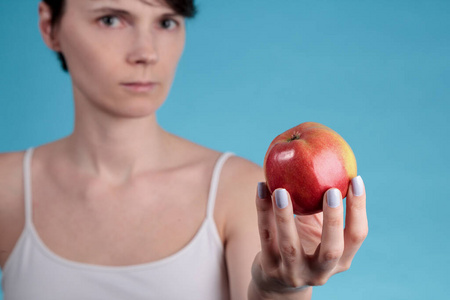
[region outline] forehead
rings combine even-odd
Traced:
[[[162,7],[160,6],[171,8],[165,0],[81,0],[84,2],[89,5],[96,5],[117,4],[125,5],[130,4],[135,4],[139,3],[147,6],[154,7]],[[71,0],[77,2],[82,2],[79,0]]]

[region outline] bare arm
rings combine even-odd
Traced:
[[[260,167],[245,160],[234,156],[227,164],[223,174],[222,194],[227,205],[227,211],[224,231],[225,241],[225,252],[229,278],[230,292],[231,299],[236,300],[246,299],[248,286],[251,281],[251,269],[252,263],[256,255],[260,250],[260,242],[257,224],[257,215],[253,199],[255,192],[255,187],[258,182],[264,179],[263,171]]]
[[[298,216],[294,219],[291,200],[287,191],[280,189],[275,191],[274,195],[270,195],[264,183],[259,184],[259,192],[257,197],[258,217],[262,249],[255,259],[252,269],[253,279],[249,289],[249,299],[310,299],[312,292],[311,286],[319,286],[325,284],[332,275],[348,270],[355,255],[368,233],[368,226],[365,203],[366,199],[364,185],[360,176],[352,180],[347,197],[347,211],[344,230],[343,206],[340,191],[336,189],[328,190],[323,199],[323,213],[309,216]]]
[[[22,165],[23,153],[18,152],[14,153],[1,153],[0,156],[0,268],[3,268],[7,259],[22,231],[24,223],[24,214],[22,172]]]
[[[252,279],[252,264],[261,249],[260,237],[258,227],[258,216],[254,201],[255,191],[258,182],[264,179],[263,171],[260,167],[238,158],[236,158],[229,167],[228,172],[230,172],[229,180],[225,179],[224,189],[225,187],[226,201],[230,204],[226,224],[225,233],[226,241],[225,239],[226,258],[229,276],[231,299],[235,300],[250,299],[287,299],[310,299],[312,288],[309,288],[301,293],[305,297],[299,298],[299,291],[278,293],[274,296],[259,288]],[[267,207],[272,211],[272,206]]]
[[[258,181],[264,180],[262,171],[258,166],[244,164],[244,166],[232,166],[230,172],[234,172],[234,177],[225,186],[231,207],[227,216],[225,232],[225,245],[230,284],[231,299],[287,299],[310,299],[312,294],[312,286],[324,285],[330,277],[349,268],[352,260],[366,236],[368,229],[365,205],[365,191],[363,181],[356,178],[353,184],[360,184],[355,188],[361,192],[354,195],[353,185],[350,186],[347,198],[347,213],[345,231],[344,227],[343,208],[340,192],[335,194],[338,205],[334,207],[328,205],[328,192],[324,196],[324,212],[311,216],[298,216],[294,218],[291,201],[288,193],[281,191],[270,195],[264,183],[260,184],[256,198],[256,210],[254,202],[247,200],[254,197]],[[281,208],[280,204],[284,192],[285,207]]]

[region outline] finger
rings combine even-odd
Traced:
[[[323,223],[322,238],[317,258],[318,268],[316,269],[327,272],[335,268],[342,255],[344,248],[343,219],[343,214],[342,195],[338,189],[332,188],[325,193],[323,201]]]
[[[366,196],[364,183],[361,177],[359,176],[353,178],[350,185],[347,197],[346,206],[346,224],[344,232],[345,245],[344,252],[341,262],[344,270],[349,268],[352,260],[358,250],[366,237],[368,233],[368,223],[366,209]]]
[[[258,219],[258,225],[261,244],[261,256],[262,262],[271,266],[276,266],[280,258],[278,248],[276,234],[276,227],[271,198],[271,196],[266,184],[263,182],[258,183],[258,187],[256,199],[256,204]]]
[[[282,261],[285,268],[290,274],[295,274],[299,271],[298,268],[302,255],[300,241],[295,223],[292,204],[289,194],[285,189],[278,189],[274,191],[273,198],[274,213],[275,217],[279,250]]]

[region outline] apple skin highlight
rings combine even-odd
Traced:
[[[266,153],[264,161],[264,169],[267,186],[272,194],[278,188],[285,188],[290,194],[293,205],[294,213],[300,215],[314,214],[323,211],[323,195],[329,188],[336,188],[340,190],[342,197],[346,197],[349,183],[357,174],[356,160],[353,151],[345,140],[337,133],[331,129],[321,124],[313,122],[306,122],[292,128],[277,136],[270,145]]]

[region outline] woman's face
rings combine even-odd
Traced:
[[[177,65],[183,51],[185,39],[185,29],[184,18],[176,13],[162,1],[152,0],[66,0],[66,8],[60,23],[54,31],[59,50],[64,55],[73,81],[75,100],[88,105],[82,107],[96,107],[114,114],[131,117],[143,116],[153,113],[163,103],[169,92],[176,70]]]

